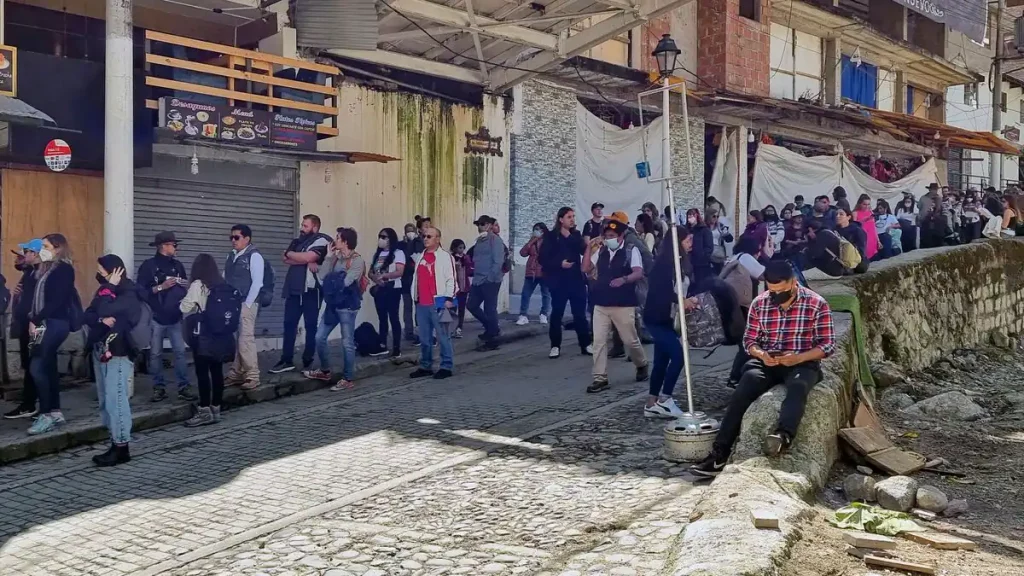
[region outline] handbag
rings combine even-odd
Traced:
[[[687,339],[689,346],[696,348],[711,348],[726,342],[726,336],[721,314],[715,300],[710,292],[704,292],[695,296],[698,305],[693,309],[685,312],[685,318],[687,333]]]

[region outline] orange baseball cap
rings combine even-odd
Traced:
[[[611,215],[611,219],[615,220],[628,225],[631,220],[627,214],[623,211],[616,211]]]

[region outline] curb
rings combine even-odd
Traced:
[[[62,430],[38,436],[26,436],[6,445],[0,446],[0,464],[5,464],[37,456],[55,453],[75,447],[105,441],[109,436],[109,432],[98,419],[87,421],[82,420],[73,422]],[[281,375],[268,375],[261,386],[252,390],[244,391],[237,387],[225,388],[223,402],[225,408],[236,408],[327,388],[332,384],[303,378],[297,371]],[[192,416],[194,409],[192,404],[176,404],[132,412],[132,431],[145,430],[185,421]],[[357,366],[354,379],[358,380],[384,375],[411,368],[418,363],[419,354],[415,353],[394,362],[388,359],[372,359]],[[547,334],[549,328],[545,325],[532,323],[525,326],[504,326],[499,343],[506,344]],[[456,356],[461,360],[459,366],[471,365],[483,357],[472,353],[477,347],[475,335],[455,343]]]

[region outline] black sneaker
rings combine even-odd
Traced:
[[[437,380],[441,380],[446,379],[452,377],[453,374],[451,370],[444,369],[440,369],[433,375],[433,379]]]
[[[285,362],[281,361],[274,365],[269,371],[269,373],[274,374],[278,374],[293,371],[295,370],[295,365],[291,362]]]
[[[18,419],[34,417],[38,414],[38,410],[34,407],[19,406],[3,415],[3,419]]]
[[[764,441],[762,448],[765,455],[769,457],[777,457],[788,450],[793,441],[787,433],[781,431],[777,431],[767,436]]]
[[[499,345],[496,341],[490,340],[492,341],[486,341],[479,345],[477,349],[479,351],[494,351],[500,349]]]
[[[418,368],[410,374],[409,378],[421,378],[435,375],[433,371],[428,369]]]
[[[590,386],[586,388],[587,393],[595,393],[603,391],[610,387],[609,382],[605,380],[594,380]]]
[[[165,388],[161,387],[159,388],[154,388],[152,394],[150,401],[153,402],[160,402],[166,400],[168,396]]]
[[[379,357],[384,356],[389,354],[387,349],[386,348],[382,348],[377,350],[370,353],[369,356],[372,357]]]
[[[690,467],[689,471],[692,475],[707,478],[713,478],[722,472],[728,461],[728,456],[724,456],[712,449],[712,453],[703,461]]]
[[[190,402],[194,402],[199,400],[198,395],[193,392],[190,387],[186,387],[179,390],[177,396],[179,400]]]
[[[649,380],[649,365],[644,365],[636,369],[636,373],[635,378],[636,382],[643,382]]]

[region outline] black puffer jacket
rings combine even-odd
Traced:
[[[113,332],[117,335],[109,344],[109,350],[113,356],[134,358],[135,352],[129,344],[127,334],[140,318],[141,306],[136,285],[130,279],[122,279],[117,286],[106,283],[101,284],[83,316],[83,325],[88,327],[87,347],[91,348],[105,340]],[[113,327],[109,327],[100,320],[113,316],[115,322]]]

